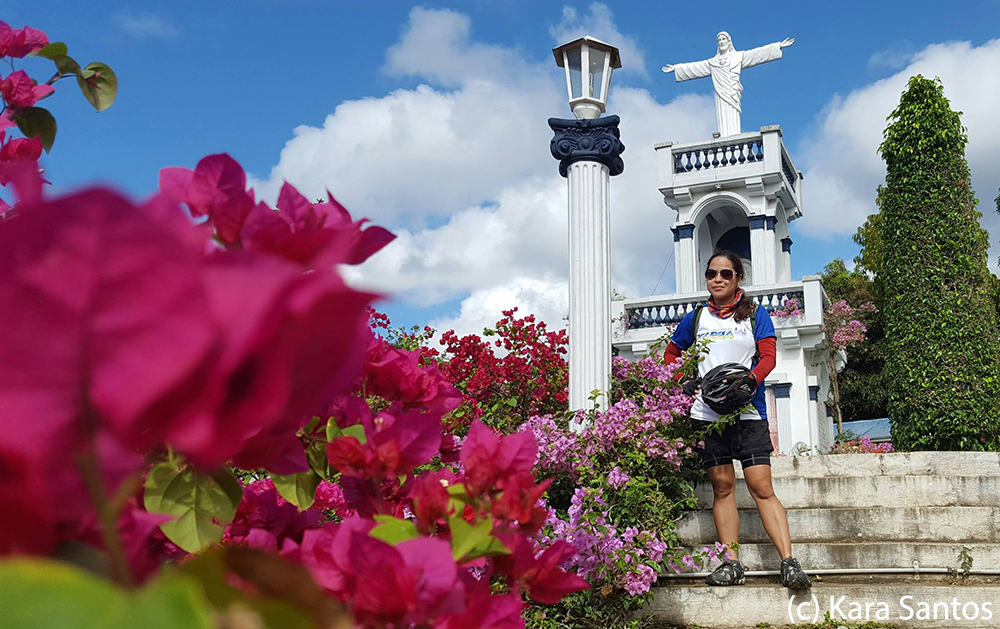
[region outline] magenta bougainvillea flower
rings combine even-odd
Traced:
[[[243,464],[288,474],[305,468],[304,456],[293,431],[315,408],[350,388],[362,365],[367,306],[374,296],[349,289],[332,269],[306,274],[281,260],[237,252],[209,259],[176,234],[184,217],[143,211],[122,197],[101,189],[26,207],[23,217],[0,232],[0,297],[16,315],[0,343],[0,373],[6,386],[0,393],[1,422],[34,426],[33,431],[18,430],[27,448],[44,449],[51,433],[72,444],[75,435],[94,422],[106,426],[132,447],[144,449],[168,442],[200,465],[215,466],[235,457]],[[284,441],[271,438],[277,431],[285,436]]]
[[[342,523],[306,532],[301,549],[302,561],[317,583],[349,605],[358,625],[422,626],[432,619],[463,610],[465,599],[464,587],[449,544],[443,540],[432,538],[416,538],[394,546],[368,535],[373,523],[359,518],[347,518]]]
[[[0,130],[0,162],[11,162],[16,161],[33,162],[37,162],[42,153],[43,145],[39,137],[29,138],[31,139],[21,138],[11,139],[4,143],[4,132]]]
[[[557,602],[570,593],[590,588],[587,581],[574,574],[561,570],[559,566],[575,555],[577,550],[565,541],[557,541],[536,556],[536,547],[530,540],[512,535],[504,535],[500,538],[512,550],[511,554],[495,558],[497,572],[508,577],[510,582],[527,591],[533,601],[549,604]]]
[[[361,229],[367,218],[354,222],[348,212],[328,193],[329,202],[313,204],[289,184],[285,182],[279,194],[276,211],[262,203],[257,204],[247,218],[242,234],[244,245],[249,249],[271,253],[304,265],[311,265],[320,253],[337,252],[334,256],[324,255],[324,263],[360,264],[395,238],[388,230],[377,226]],[[338,247],[331,249],[328,245],[337,241]]]
[[[406,407],[421,407],[443,415],[457,407],[462,401],[461,393],[452,385],[447,382],[435,363],[421,365],[420,354],[395,348],[379,337],[372,336],[368,346],[364,371],[366,392],[386,399],[400,402]]]
[[[12,29],[6,22],[0,21],[0,57],[21,58],[46,46],[49,42],[48,38],[43,31],[27,26],[20,29]]]
[[[55,91],[53,87],[46,85],[37,85],[22,69],[10,74],[0,82],[0,94],[10,107],[33,107],[36,102]]]
[[[254,205],[254,194],[246,189],[246,176],[242,167],[228,154],[214,154],[201,159],[194,170],[179,167],[163,168],[160,174],[160,189],[178,202],[186,203],[193,216],[210,216],[218,238],[227,246],[240,243],[240,232],[247,217]]]
[[[466,483],[471,491],[479,492],[501,483],[509,477],[515,475],[531,475],[533,467],[537,461],[538,450],[533,434],[524,432],[501,436],[477,420],[472,423],[462,449],[460,459],[465,469]]]
[[[417,467],[428,462],[439,449],[441,436],[440,416],[435,413],[397,411],[398,407],[391,406],[365,422],[366,443],[362,445],[353,436],[341,436],[328,443],[327,453],[331,465],[346,475],[382,478],[407,474]]]

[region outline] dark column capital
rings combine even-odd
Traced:
[[[792,385],[791,383],[776,383],[773,385],[773,389],[776,399],[790,398],[790,389]]]
[[[781,239],[782,247],[782,252],[790,252],[793,242],[791,238],[786,237],[786,238]]]
[[[611,176],[620,175],[624,169],[624,163],[620,156],[626,148],[621,141],[618,126],[620,120],[617,115],[609,115],[601,118],[586,120],[550,118],[548,122],[555,135],[550,143],[551,154],[559,161],[559,172],[563,177],[567,177],[568,167],[573,163],[579,161],[595,161],[608,167]]]
[[[776,218],[771,216],[766,216],[766,226],[767,230],[771,231],[775,231],[776,222]]]
[[[765,229],[766,218],[764,215],[751,215],[748,217],[749,221],[750,230]]]
[[[809,397],[811,401],[818,401],[818,396],[820,388],[818,385],[811,385],[809,388]]]

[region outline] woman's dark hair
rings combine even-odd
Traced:
[[[745,270],[739,255],[734,252],[727,250],[716,250],[709,259],[706,265],[706,271],[710,268],[712,260],[719,257],[724,257],[729,260],[735,272],[737,278],[741,280],[745,279]],[[742,321],[748,318],[754,311],[754,302],[749,296],[745,296],[736,308],[733,316],[735,321]]]

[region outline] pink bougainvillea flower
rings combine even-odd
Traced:
[[[355,619],[362,626],[378,623],[400,626],[423,626],[436,617],[461,611],[464,601],[464,589],[448,543],[440,539],[419,538],[404,542],[395,547],[367,535],[374,523],[360,518],[347,518],[344,522],[305,533],[300,553],[302,561],[318,584],[348,604]]]
[[[245,246],[249,249],[267,252],[304,265],[310,265],[321,252],[326,252],[324,263],[359,264],[393,240],[396,236],[383,228],[375,226],[362,230],[365,219],[354,223],[348,212],[329,195],[329,203],[313,204],[286,181],[280,190],[276,212],[261,202],[254,207],[246,221],[242,235]],[[332,249],[328,246],[335,241],[340,245]]]
[[[46,85],[38,85],[21,69],[9,75],[0,82],[0,95],[11,107],[33,107],[36,102],[55,91],[53,87]]]
[[[4,22],[0,20],[0,57],[22,58],[48,45],[49,41],[45,33],[40,30],[26,26],[21,29],[13,29]]]
[[[0,231],[0,299],[10,314],[7,333],[0,338],[0,428],[24,451],[65,450],[85,437],[84,428],[96,424],[112,430],[127,446],[143,450],[168,443],[206,468],[234,459],[240,464],[285,473],[305,469],[304,452],[293,434],[310,413],[323,408],[338,394],[348,391],[360,371],[365,341],[366,307],[374,296],[350,290],[332,269],[303,274],[297,267],[272,258],[237,252],[209,260],[181,236],[176,220],[190,228],[183,214],[147,211],[108,191],[93,190],[51,201],[26,204],[24,215]]]
[[[550,478],[536,485],[534,474],[515,474],[504,479],[501,483],[503,493],[492,503],[492,514],[499,519],[518,522],[520,530],[532,532],[536,531],[543,525],[548,514],[548,510],[537,504],[554,479]]]
[[[271,479],[256,481],[245,487],[241,503],[233,520],[227,527],[223,537],[223,543],[243,545],[271,552],[276,552],[285,546],[286,541],[290,540],[299,546],[306,531],[318,528],[323,514],[317,509],[301,511],[294,505],[286,501],[280,496]]]
[[[358,424],[369,422],[374,418],[374,414],[366,401],[362,398],[352,395],[343,395],[335,399],[331,404],[327,413],[332,421],[334,421],[338,427],[343,428]]]
[[[53,549],[57,540],[51,502],[43,482],[45,471],[26,455],[0,443],[0,556],[10,554],[46,554]]]
[[[524,629],[525,624],[521,615],[525,605],[518,594],[496,595],[491,595],[487,592],[470,598],[464,611],[460,613],[446,616],[435,626],[441,629],[466,629],[473,627],[480,629]]]
[[[209,215],[219,239],[226,245],[238,245],[243,224],[254,205],[254,194],[246,189],[246,176],[242,167],[228,154],[213,154],[200,160],[193,171],[177,167],[162,169],[160,175],[160,189],[176,201],[185,203],[194,217]]]
[[[365,422],[366,443],[362,446],[354,437],[344,436],[338,437],[328,444],[327,452],[331,465],[348,476],[371,476],[377,478],[407,474],[420,465],[428,462],[438,450],[440,443],[440,417],[433,413],[397,412],[391,407]]]
[[[359,518],[345,518],[343,522],[336,524],[305,532],[300,549],[300,559],[318,585],[344,600],[355,590],[358,577],[358,566],[354,565],[349,554],[355,535],[376,542],[380,541],[369,537],[368,533],[375,525],[375,521]],[[392,550],[387,544],[369,544],[363,539],[362,543],[370,545],[376,553],[394,555],[386,552],[384,546]]]
[[[207,305],[200,281],[200,257],[192,259],[189,250],[167,228],[118,195],[106,190],[93,189],[51,201],[28,204],[21,217],[0,229],[0,299],[9,313],[6,333],[0,336],[0,430],[11,443],[29,454],[43,454],[51,446],[60,451],[84,438],[84,430],[98,422],[128,434],[141,416],[158,408],[161,400],[196,375],[209,356],[215,342],[212,326],[205,316]]]
[[[500,534],[501,541],[512,551],[510,555],[503,555],[495,558],[497,572],[506,576],[518,587],[527,591],[533,601],[545,604],[556,603],[568,594],[589,588],[587,581],[576,575],[562,570],[559,566],[576,554],[576,549],[568,543],[561,540],[554,543],[536,556],[537,549],[534,542],[524,537],[510,534]]]
[[[477,419],[472,424],[462,448],[460,458],[464,467],[467,485],[472,492],[485,491],[510,476],[518,474],[530,474],[538,458],[538,448],[533,434],[529,431],[500,436]]]
[[[461,402],[461,393],[444,378],[436,364],[420,365],[420,352],[395,348],[379,337],[374,337],[368,347],[365,366],[366,392],[372,394],[410,406],[423,408],[443,415],[457,407]]]
[[[251,468],[264,467],[280,475],[307,470],[304,452],[294,432],[315,412],[325,409],[331,400],[350,389],[362,365],[367,306],[375,295],[350,290],[333,270],[325,269],[304,275],[298,268],[271,257],[255,256],[244,252],[229,252],[223,257],[213,258],[202,272],[210,317],[224,332],[225,344],[207,378],[201,382],[201,394],[190,422],[175,422],[166,440],[203,465],[219,464],[231,458],[237,465]]]
[[[0,148],[0,162],[10,162],[14,161],[37,162],[40,158],[42,153],[43,147],[41,140],[38,136],[29,139],[23,138],[12,139],[5,143],[2,143],[3,136],[0,134],[0,142],[3,145]]]
[[[426,472],[417,477],[410,490],[410,496],[413,501],[414,506],[413,510],[420,524],[427,528],[446,518],[449,512],[449,503],[450,497],[446,489],[447,480],[438,472]]]

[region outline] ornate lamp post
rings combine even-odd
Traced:
[[[606,410],[611,366],[611,301],[609,177],[622,173],[624,164],[620,156],[625,147],[620,140],[617,116],[599,117],[605,111],[612,71],[621,67],[619,49],[590,37],[583,37],[553,49],[557,64],[565,69],[569,103],[576,119],[548,119],[554,135],[550,145],[551,153],[559,162],[559,173],[568,180],[570,278],[569,357],[569,409],[589,408],[591,392],[600,391],[599,407]]]

